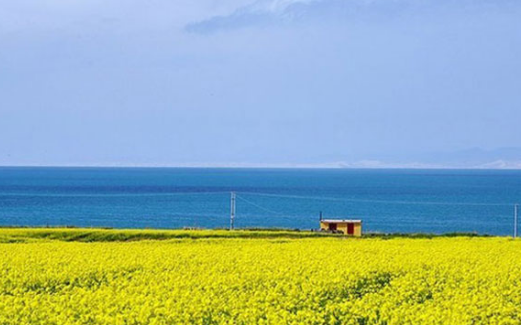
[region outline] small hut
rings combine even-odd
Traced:
[[[323,231],[340,232],[346,235],[355,236],[359,237],[362,233],[362,220],[334,219],[324,219],[320,221],[320,229]]]

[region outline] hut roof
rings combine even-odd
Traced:
[[[324,219],[320,221],[324,223],[359,223],[363,222],[361,220],[343,219]]]

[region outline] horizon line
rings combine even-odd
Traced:
[[[494,167],[480,166],[468,166],[416,165],[398,164],[394,165],[364,166],[349,165],[345,166],[326,164],[170,164],[161,165],[145,164],[141,165],[123,164],[83,164],[47,164],[43,165],[37,164],[6,165],[0,164],[0,168],[105,168],[109,169],[122,168],[135,168],[152,169],[156,168],[188,169],[311,169],[332,169],[365,170],[521,170],[521,166]]]

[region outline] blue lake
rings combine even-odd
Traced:
[[[237,214],[235,223],[237,227],[281,227],[306,229],[317,228],[320,210],[326,218],[362,219],[364,231],[395,232],[431,232],[435,233],[475,231],[481,233],[509,235],[513,232],[513,205],[521,200],[521,171],[479,170],[363,170],[341,169],[224,169],[202,168],[33,168],[1,167],[0,172],[0,225],[44,226],[49,225],[97,226],[123,228],[180,228],[184,227],[223,228],[229,226],[230,192],[237,192]]]

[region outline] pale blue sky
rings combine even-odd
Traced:
[[[500,160],[510,166],[521,166],[521,127],[521,2],[513,0],[269,0],[254,1],[246,0],[110,0],[0,0],[0,165],[314,165],[343,163],[355,166],[403,166],[429,164],[447,166],[459,156],[458,164],[483,164]],[[463,163],[468,149],[481,152],[478,159]]]

